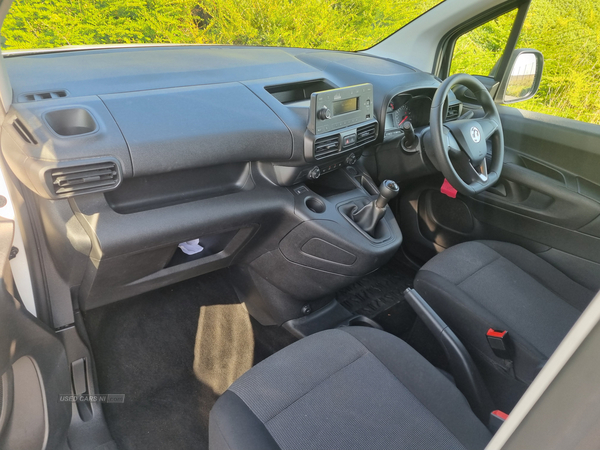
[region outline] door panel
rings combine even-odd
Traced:
[[[600,289],[600,126],[500,106],[499,109],[504,130],[506,156],[501,179],[493,189],[471,198],[460,196],[456,199],[450,199],[439,193],[440,178],[431,179],[405,193],[401,202],[401,223],[409,229],[411,251],[425,260],[443,249],[460,242],[476,239],[493,239],[511,242],[524,246],[550,262],[575,280],[591,289]]]
[[[579,179],[588,181],[600,188],[600,126],[543,114],[535,113],[504,106],[499,106],[505,137],[505,146],[546,164],[562,172],[570,186]]]
[[[13,296],[12,279],[8,259],[12,244],[14,222],[0,218],[0,274],[2,274],[2,284],[0,288],[0,377],[3,385],[0,391],[0,449],[67,449],[66,438],[71,419],[72,407],[71,403],[59,401],[59,394],[71,394],[70,376],[64,347],[51,331],[45,328],[37,319],[30,315],[20,302]]]
[[[533,218],[569,229],[576,230],[589,224],[600,215],[600,203],[570,189],[563,183],[526,167],[512,163],[505,163],[503,167],[502,178],[492,191],[485,192],[477,196],[477,200]]]

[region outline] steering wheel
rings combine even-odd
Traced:
[[[485,86],[478,80],[472,76],[465,74],[457,74],[448,78],[439,86],[433,99],[430,115],[430,124],[431,142],[428,154],[433,157],[436,166],[456,190],[464,195],[471,196],[486,190],[498,181],[502,169],[504,157],[504,144],[502,127],[500,117],[494,101]],[[462,85],[468,88],[475,96],[484,111],[484,117],[475,119],[465,119],[444,123],[445,104],[449,92],[455,85]],[[491,164],[488,171],[487,158],[487,140],[491,140],[492,157]]]

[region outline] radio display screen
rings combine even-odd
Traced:
[[[358,102],[359,98],[357,97],[333,102],[333,116],[336,116],[350,112],[358,110]]]

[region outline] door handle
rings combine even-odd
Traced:
[[[563,183],[521,166],[511,163],[506,163],[503,167],[501,179],[493,189],[484,192],[473,198],[476,200],[566,228],[576,230],[586,225],[600,215],[600,203],[567,188]]]
[[[502,180],[500,180],[497,184],[487,189],[487,192],[495,195],[503,197],[507,197],[507,191],[505,186],[502,182]]]

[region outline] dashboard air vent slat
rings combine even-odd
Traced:
[[[24,94],[19,97],[20,101],[30,102],[43,100],[50,99],[62,98],[68,95],[65,90],[56,90],[58,91],[42,92],[38,92],[34,93]]]
[[[66,197],[74,195],[107,190],[117,186],[120,181],[120,175],[116,163],[111,161],[106,162],[63,168],[50,169],[50,179],[54,193],[60,197]]]
[[[315,139],[314,150],[314,156],[318,159],[338,152],[340,148],[340,135],[334,135],[321,138]]]
[[[365,144],[375,140],[376,136],[376,131],[377,123],[373,123],[357,128],[357,139],[356,144],[357,146]]]
[[[447,121],[451,121],[456,119],[459,117],[460,113],[460,104],[457,104],[449,106],[446,118]]]
[[[16,120],[12,123],[13,127],[21,137],[23,140],[30,144],[37,144],[37,140],[35,139],[31,133],[19,119],[14,119]]]

